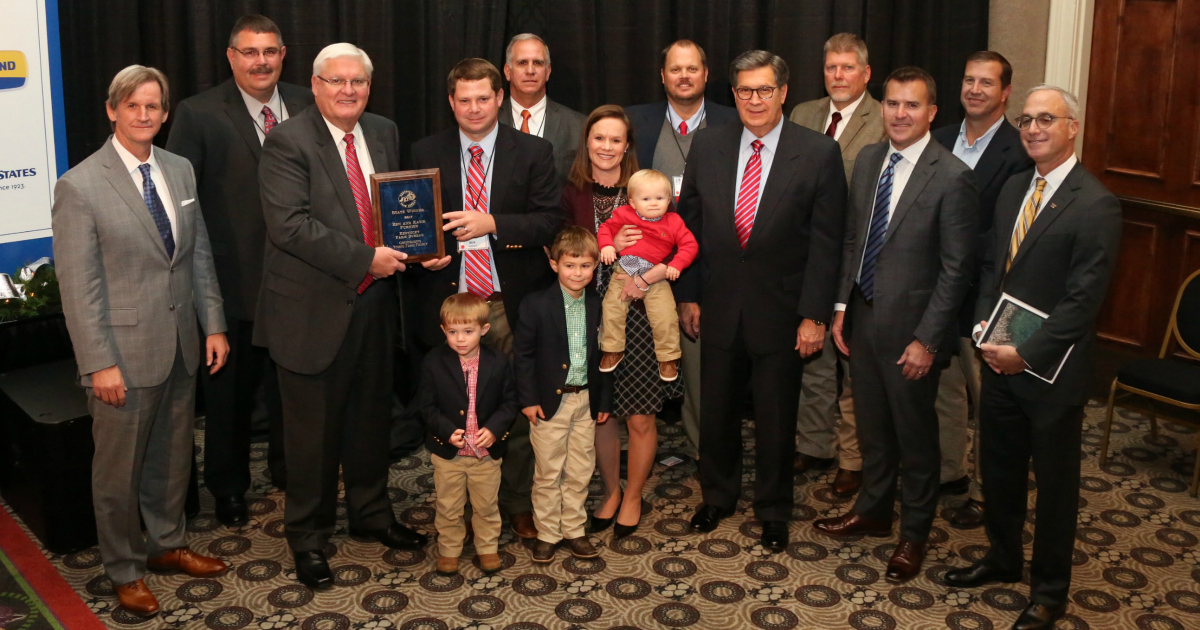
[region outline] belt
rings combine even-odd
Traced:
[[[588,385],[577,386],[569,385],[565,385],[560,388],[560,393],[571,393],[571,394],[583,392],[588,390]]]

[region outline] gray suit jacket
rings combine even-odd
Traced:
[[[554,101],[547,97],[545,128],[541,137],[552,144],[556,176],[560,187],[565,184],[579,148],[586,116]],[[510,97],[506,95],[499,111],[499,122],[505,126],[514,127]]]
[[[846,126],[838,140],[841,149],[847,182],[852,179],[856,159],[862,149],[886,138],[879,104],[868,91],[848,122],[843,122]],[[824,121],[828,114],[831,98],[827,97],[801,103],[794,108],[790,116],[792,122],[821,133],[825,132]]]
[[[895,361],[914,339],[939,348],[937,359],[948,362],[955,345],[957,315],[969,288],[974,267],[977,238],[978,192],[972,170],[932,138],[919,159],[892,213],[875,269],[874,312],[887,315],[876,319],[881,325],[871,331],[848,331],[849,335],[870,334],[880,357]],[[879,176],[891,144],[885,141],[864,148],[857,163],[850,190],[839,302],[847,305],[861,267]]]
[[[350,322],[358,285],[364,280],[373,259],[374,249],[366,245],[346,170],[333,137],[317,107],[310,107],[277,126],[265,139],[258,173],[263,213],[268,237],[264,259],[262,289],[258,301],[253,344],[269,348],[272,360],[289,371],[315,375],[329,366],[343,342]],[[380,116],[364,112],[359,120],[376,173],[399,171],[399,142],[396,124]]]
[[[194,374],[200,359],[200,325],[205,336],[226,331],[221,297],[204,220],[199,208],[192,166],[186,159],[155,147],[153,152],[164,175],[177,214],[174,259],[170,259],[151,215],[110,139],[107,143],[57,181],[52,212],[53,246],[65,314],[83,386],[91,386],[91,373],[117,364],[128,388],[159,386],[169,376],[179,344],[189,374]]]

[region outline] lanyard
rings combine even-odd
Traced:
[[[687,155],[684,153],[676,135],[677,128],[673,124],[670,117],[670,104],[668,104],[668,110],[665,114],[668,125],[672,130],[671,136],[684,162],[684,167],[686,172],[686,167]],[[695,128],[689,131],[693,132],[700,129],[706,118],[707,110],[705,107],[701,112],[700,117],[695,124]]]
[[[272,98],[265,105],[270,108],[273,101],[277,106],[272,108],[273,113],[277,116],[277,124],[286,120],[281,103],[281,95],[277,87]],[[263,124],[259,122],[258,117],[262,114],[261,110],[252,117],[252,121],[265,138],[267,132]]]
[[[495,146],[489,156],[487,164],[482,173],[482,177],[480,194],[482,195],[487,187],[487,178],[495,156]],[[469,172],[467,166],[466,153],[460,147],[460,161],[464,180],[469,184]],[[479,204],[480,200],[478,195],[471,199],[469,186],[465,186],[467,196],[471,205],[471,210],[478,211]]]
[[[541,138],[545,128],[548,115],[548,103],[542,113],[542,119],[541,124],[535,133],[531,128],[530,135]],[[525,108],[521,111],[530,111],[530,116],[532,119],[533,115],[531,108]],[[516,129],[520,130],[520,126],[514,119],[514,124]],[[519,117],[519,112],[516,112],[517,117]]]

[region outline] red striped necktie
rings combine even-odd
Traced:
[[[761,150],[764,145],[760,140],[754,140],[751,145],[753,153],[747,162],[738,196],[735,212],[735,228],[741,247],[745,249],[753,226],[758,202],[761,173]]]
[[[490,249],[464,251],[465,263],[465,278],[468,291],[486,300],[493,292],[490,255]],[[469,147],[472,158],[468,170],[465,206],[468,211],[489,212],[482,160],[483,149],[477,145]]]
[[[346,160],[347,174],[362,228],[364,243],[371,248],[375,248],[375,229],[372,208],[364,177],[360,167],[354,143],[354,135],[348,133],[343,137],[346,144]],[[358,287],[357,292],[361,295],[369,285],[373,282],[374,278],[368,273]]]
[[[273,112],[269,107],[264,105],[262,112],[264,119],[264,135],[269,134],[277,124],[278,122]]]

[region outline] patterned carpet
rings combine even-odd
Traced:
[[[471,630],[723,628],[1007,629],[1026,604],[1027,584],[962,591],[946,588],[940,581],[946,569],[978,559],[987,547],[982,529],[959,531],[938,519],[923,576],[901,586],[888,585],[881,576],[896,539],[827,538],[806,525],[815,518],[845,513],[850,504],[828,492],[829,472],[797,480],[792,542],[786,553],[771,555],[756,544],[759,527],[744,510],[707,536],[685,534],[688,520],[701,499],[692,464],[671,468],[658,465],[648,486],[642,526],[636,535],[613,544],[611,530],[592,538],[603,548],[600,560],[577,561],[560,551],[553,565],[533,566],[526,551],[507,534],[501,541],[505,570],[489,578],[468,562],[459,577],[443,578],[432,571],[436,552],[394,551],[346,537],[345,520],[327,550],[338,587],[316,594],[296,582],[282,531],[282,497],[262,476],[265,453],[256,450],[251,524],[235,532],[219,526],[211,514],[211,497],[204,493],[204,510],[189,526],[191,547],[225,558],[232,568],[217,580],[155,575],[147,579],[164,608],[157,617],[145,622],[119,609],[95,549],[49,559],[109,628],[261,629],[344,630],[352,629]],[[1200,502],[1185,494],[1197,443],[1193,429],[1162,423],[1159,439],[1151,442],[1145,417],[1124,411],[1114,429],[1113,458],[1102,471],[1097,465],[1103,407],[1092,405],[1084,428],[1082,493],[1071,607],[1058,628],[1178,630],[1200,626]],[[434,493],[428,455],[423,451],[392,466],[391,491],[398,516],[409,525],[432,531]],[[660,458],[678,450],[683,439],[681,425],[660,425]],[[944,498],[943,512],[962,499]],[[594,479],[593,498],[601,491]]]

